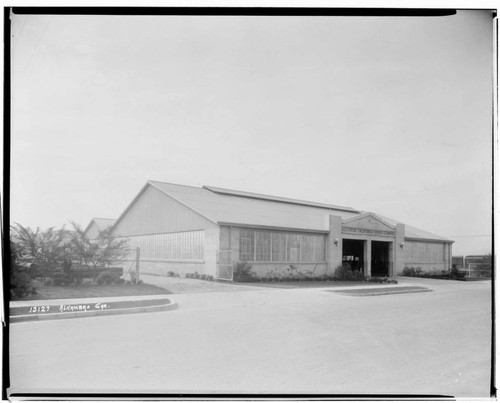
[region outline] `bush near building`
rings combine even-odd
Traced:
[[[265,276],[259,277],[252,272],[252,266],[246,262],[238,262],[233,274],[233,281],[238,282],[268,282],[266,281],[277,282],[306,281],[365,281],[366,278],[361,271],[354,270],[348,265],[343,266],[339,265],[336,269],[334,275],[323,275],[319,276],[314,274],[314,271],[300,271],[292,264],[286,273],[286,274],[279,273],[279,274],[272,270],[269,271]]]
[[[124,271],[117,275],[117,269],[108,267],[113,263],[121,261],[125,256],[127,247],[127,241],[119,239],[106,230],[102,231],[95,240],[90,240],[78,224],[72,223],[73,231],[69,231],[64,228],[59,229],[51,228],[44,230],[38,228],[34,230],[19,224],[11,225],[10,288],[12,297],[20,298],[36,292],[36,284],[33,280],[37,278],[46,283],[57,285],[80,285],[84,278],[92,278],[97,284],[113,282],[117,283]],[[95,281],[100,274],[99,282]]]
[[[410,277],[429,278],[434,279],[457,280],[464,280],[465,273],[461,272],[456,268],[452,268],[449,272],[445,271],[438,271],[426,272],[422,271],[421,267],[405,267],[402,274],[404,276]]]

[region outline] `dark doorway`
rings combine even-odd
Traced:
[[[344,239],[342,243],[342,260],[343,266],[349,265],[351,269],[359,271],[364,271],[364,242],[366,241],[358,240]]]
[[[389,250],[390,242],[372,241],[371,252],[372,250],[371,263],[371,276],[375,277],[380,276],[382,277],[389,276],[389,269],[390,263]]]

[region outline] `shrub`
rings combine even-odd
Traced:
[[[206,280],[207,277],[206,274],[201,274],[200,277],[201,280]]]
[[[172,271],[168,271],[167,276],[168,277],[175,277],[175,273]]]
[[[12,297],[16,297],[21,298],[29,295],[32,289],[30,276],[26,272],[16,271],[14,276],[11,271],[10,284],[10,293]]]
[[[11,297],[21,298],[29,294],[32,287],[31,282],[31,276],[30,272],[31,270],[22,265],[23,255],[22,249],[12,241],[10,243],[10,293]]]
[[[116,280],[116,276],[115,276],[109,272],[106,271],[99,274],[96,279],[96,283],[99,285],[105,284],[109,285],[110,284],[114,281]]]
[[[196,272],[193,274],[193,278],[198,279],[199,279],[200,275],[199,276],[198,272]]]
[[[334,278],[334,280],[341,281],[360,281],[365,280],[365,277],[363,273],[359,271],[357,271],[350,269],[350,265],[346,265],[338,266],[335,271]]]
[[[73,284],[77,286],[80,286],[83,282],[84,278],[82,277],[73,277]]]
[[[72,222],[73,231],[70,232],[71,240],[68,247],[73,258],[82,264],[87,267],[110,266],[112,262],[118,262],[124,260],[128,252],[127,240],[118,237],[112,233],[110,227],[103,229],[95,239],[90,239],[81,226]]]
[[[455,267],[452,268],[450,272],[450,278],[453,279],[462,279],[465,277],[465,273],[462,273]]]
[[[388,278],[389,277],[371,277],[366,279],[367,282],[378,283],[396,284],[398,283],[397,280]]]
[[[141,280],[139,279],[136,284],[143,284],[143,280]]]
[[[66,245],[64,241],[68,233],[63,229],[57,230],[53,227],[43,231],[38,228],[35,230],[15,223],[10,229],[12,240],[10,244],[11,251],[12,267],[19,266],[23,268],[23,272],[27,274],[32,279],[36,277],[46,278],[50,276],[56,267],[61,266],[66,257]]]
[[[185,276],[185,278],[193,278],[193,274],[191,273],[186,273]]]
[[[50,286],[54,285],[54,282],[52,278],[48,278],[44,281],[44,285],[46,286]]]
[[[416,277],[421,276],[422,274],[422,269],[419,267],[416,268],[412,267],[405,267],[403,270],[403,276]]]
[[[125,279],[121,278],[116,278],[114,282],[115,284],[119,284],[120,285],[125,283]]]
[[[63,285],[63,278],[58,276],[53,278],[53,283],[55,286],[59,286]]]
[[[252,266],[250,265],[246,262],[238,262],[234,271],[233,276],[233,280],[237,282],[249,282],[256,281],[256,277],[252,272]]]

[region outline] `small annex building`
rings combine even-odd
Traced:
[[[129,249],[140,248],[141,273],[166,275],[170,270],[182,275],[188,272],[211,275],[220,279],[232,279],[232,273],[238,262],[248,262],[257,276],[283,275],[291,268],[307,272],[315,276],[332,275],[338,266],[348,263],[352,269],[362,271],[367,276],[393,276],[401,274],[405,266],[420,267],[426,271],[451,269],[452,241],[440,236],[371,212],[365,212],[352,208],[205,186],[201,188],[154,181],[148,181],[111,228],[114,235],[129,239]]]
[[[96,239],[103,230],[110,228],[116,223],[116,219],[103,218],[92,218],[90,222],[85,229],[84,232],[89,239]]]

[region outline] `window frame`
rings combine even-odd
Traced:
[[[247,228],[240,228],[239,253],[239,261],[258,263],[294,264],[307,263],[311,264],[326,263],[326,235],[319,233],[302,232],[296,231],[285,231]],[[269,259],[265,260],[258,260],[262,255],[258,256],[258,233],[269,233]],[[308,236],[311,240],[311,260],[303,260],[303,255],[302,251],[304,243]],[[298,244],[298,259],[291,260],[289,250],[291,236],[296,237],[293,242]],[[282,237],[284,234],[284,245],[282,240],[280,243],[283,250],[274,251],[273,247],[273,239],[277,236]],[[242,253],[243,240],[247,240],[252,239],[250,243],[252,251],[248,251],[248,245],[245,246],[245,252]],[[322,256],[321,260],[314,259],[320,252]],[[275,256],[284,257],[284,260],[274,260]],[[246,237],[241,237],[243,233]],[[249,238],[250,233],[253,237]]]

